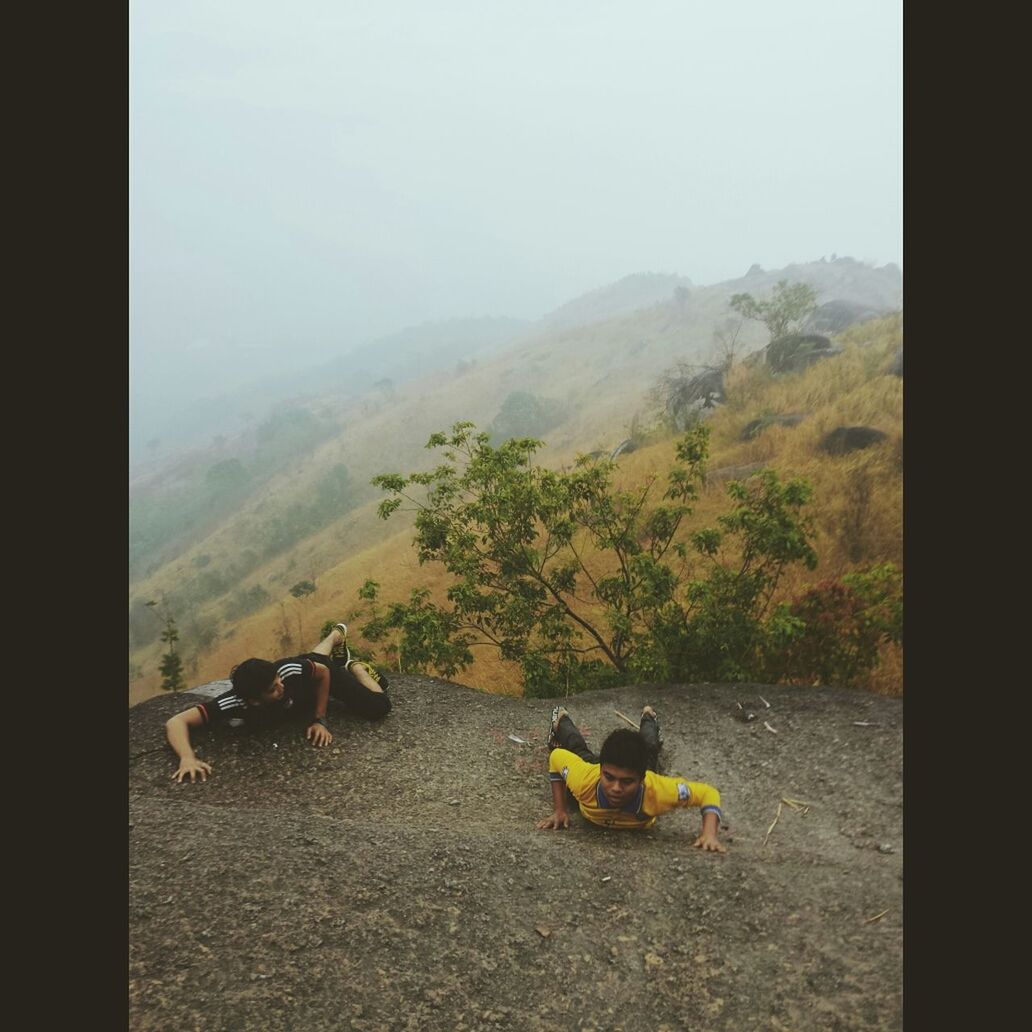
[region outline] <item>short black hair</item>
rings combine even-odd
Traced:
[[[645,741],[639,732],[624,728],[612,731],[602,744],[599,756],[599,764],[609,764],[637,772],[640,778],[644,778],[648,760],[648,749]]]
[[[230,674],[233,688],[237,694],[247,701],[252,701],[256,699],[271,686],[276,677],[276,667],[272,662],[257,658],[249,658],[234,667]]]

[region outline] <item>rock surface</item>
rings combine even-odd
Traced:
[[[774,415],[764,416],[751,421],[744,427],[739,439],[744,441],[752,440],[770,426],[775,425],[792,428],[800,424],[806,417],[806,413],[785,413]]]
[[[163,741],[163,720],[200,697],[186,693],[153,699],[130,710],[130,1029],[228,1030],[642,1030],[900,1029],[902,1022],[902,709],[900,701],[842,690],[746,685],[637,685],[572,697],[568,707],[593,746],[649,701],[661,715],[663,770],[713,784],[722,792],[727,856],[693,850],[699,811],[667,813],[646,833],[604,831],[573,815],[569,832],[538,832],[533,823],[550,812],[545,739],[552,701],[489,696],[433,677],[394,675],[394,711],[378,725],[330,711],[333,745],[315,750],[296,725],[256,735],[232,729],[195,733],[196,751],[215,771],[204,784],[174,784],[175,757]],[[758,715],[748,724],[736,719],[738,701]],[[785,804],[778,805],[785,798],[810,804],[806,814]]]
[[[823,334],[838,333],[855,324],[887,314],[883,309],[839,299],[834,299],[821,305],[810,315],[805,324],[805,331]]]
[[[827,433],[819,443],[819,448],[828,454],[840,456],[851,452],[865,449],[886,439],[887,434],[879,429],[865,426],[840,426]]]

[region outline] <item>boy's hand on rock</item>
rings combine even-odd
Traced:
[[[569,815],[564,812],[555,812],[550,816],[541,820],[536,823],[536,829],[541,830],[560,830],[569,828]]]
[[[323,725],[318,723],[314,723],[307,728],[306,737],[315,747],[320,747],[331,744],[333,737],[329,730]]]
[[[206,780],[206,775],[212,772],[211,764],[195,759],[193,760],[182,760],[177,771],[170,776],[178,783],[182,783],[188,774],[193,784],[197,775],[199,775],[202,782]]]
[[[712,851],[726,854],[727,850],[726,846],[718,840],[716,836],[702,832],[692,845],[707,851]]]

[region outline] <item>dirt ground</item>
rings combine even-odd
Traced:
[[[903,726],[901,701],[843,690],[747,685],[637,685],[572,697],[567,705],[595,749],[610,730],[651,702],[659,712],[664,742],[662,769],[718,787],[726,820],[726,857],[691,848],[701,820],[697,809],[666,814],[647,833],[597,829],[575,813],[568,832],[536,832],[534,822],[551,810],[545,743],[552,701],[498,697],[425,676],[394,675],[392,714],[376,725],[330,710],[333,745],[315,750],[296,724],[256,735],[232,729],[195,733],[196,753],[215,768],[206,784],[177,785],[169,778],[177,763],[163,736],[163,721],[198,698],[187,693],[150,700],[129,710],[130,1028],[134,1030],[448,1030],[736,1030],[878,1030],[902,1028]],[[738,719],[737,700],[758,714],[750,723]],[[810,804],[806,814],[785,804],[778,805],[784,797]]]

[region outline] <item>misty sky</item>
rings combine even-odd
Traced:
[[[297,0],[290,4],[260,0],[133,0],[130,7],[130,355],[134,406],[196,386],[198,395],[283,362],[313,363],[410,324],[461,316],[499,315],[535,318],[572,297],[635,272],[676,272],[702,284],[742,275],[753,261],[770,268],[836,253],[879,263],[902,262],[902,25],[900,0],[741,0],[735,3],[631,0],[422,0]]]

